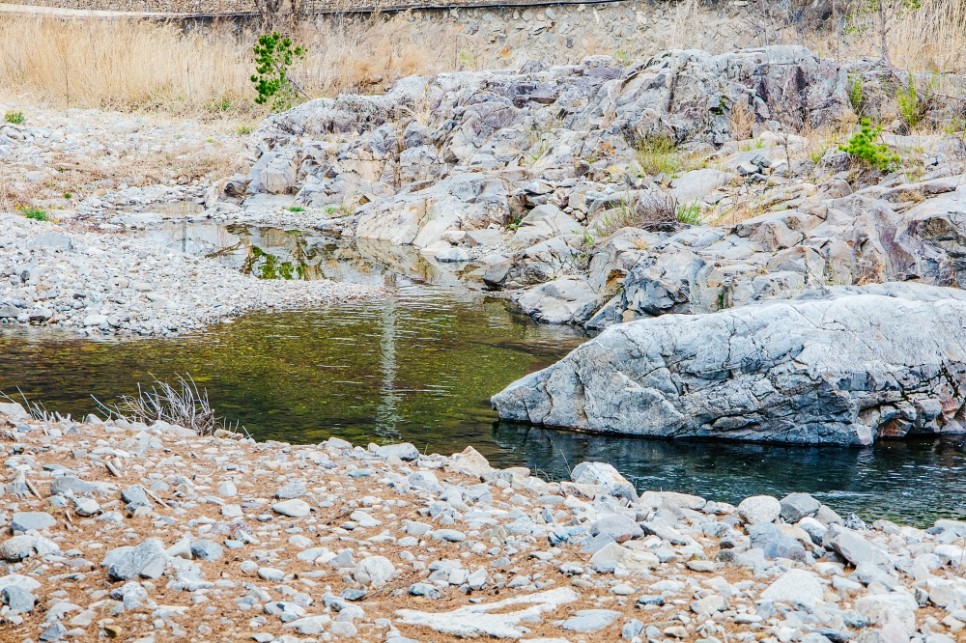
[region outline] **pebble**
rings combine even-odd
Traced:
[[[272,508],[275,512],[284,516],[295,518],[301,518],[309,515],[311,508],[306,502],[296,499],[287,500],[273,504]]]

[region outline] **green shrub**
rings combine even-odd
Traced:
[[[848,154],[852,159],[860,162],[869,167],[885,172],[895,169],[900,163],[900,157],[885,144],[876,141],[881,132],[881,126],[873,126],[868,118],[862,118],[859,131],[853,134],[846,145],[840,145],[840,149]]]
[[[676,218],[679,223],[687,225],[701,225],[701,205],[697,202],[691,202],[689,203],[677,206],[675,213]]]
[[[915,127],[925,119],[934,106],[935,100],[935,89],[938,82],[935,78],[931,79],[921,91],[916,87],[914,76],[910,75],[908,84],[905,88],[900,90],[897,97],[900,116],[909,128]]]
[[[21,111],[11,111],[13,110],[5,112],[4,117],[5,122],[7,123],[19,125],[25,123],[26,119],[24,113]]]
[[[291,38],[282,36],[277,32],[261,35],[253,48],[256,73],[249,78],[254,85],[258,95],[254,101],[259,105],[271,103],[272,111],[280,111],[290,108],[298,92],[297,88],[288,76],[288,70],[295,58],[304,58],[305,52],[303,48],[294,44]]]
[[[19,208],[20,213],[26,218],[38,221],[48,221],[48,214],[44,209],[32,207],[24,206]]]

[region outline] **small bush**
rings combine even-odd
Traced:
[[[48,221],[48,214],[44,209],[25,206],[19,208],[20,213],[25,217],[32,220],[41,221]]]
[[[109,406],[95,399],[99,407],[106,412],[109,418],[114,417],[122,418],[128,421],[150,424],[156,421],[161,421],[193,430],[202,437],[212,435],[219,430],[248,433],[239,425],[229,423],[223,418],[217,416],[210,404],[207,391],[199,388],[190,375],[178,375],[173,385],[156,379],[150,388],[144,388],[138,383],[138,394],[134,396],[120,396],[117,403]]]
[[[849,84],[849,98],[852,109],[857,115],[862,113],[864,97],[864,84],[862,78],[850,74],[848,78]]]
[[[625,200],[613,211],[605,215],[596,226],[596,233],[601,237],[606,237],[623,228],[629,227],[652,231],[670,231],[676,229],[679,223],[677,200],[672,196],[662,192],[648,192],[641,195],[635,204]]]
[[[675,215],[678,222],[685,225],[699,225],[701,222],[701,205],[697,202],[690,202],[690,203],[678,206],[675,211]]]
[[[756,121],[756,116],[754,111],[746,99],[741,99],[734,103],[730,111],[729,117],[732,137],[736,140],[743,140],[752,138]]]
[[[884,172],[890,171],[899,165],[901,158],[885,144],[876,141],[881,132],[881,126],[873,126],[868,118],[862,118],[859,131],[853,134],[846,145],[840,145],[840,149],[848,154],[854,160],[860,162],[869,167]]]
[[[26,119],[24,113],[21,111],[11,111],[13,110],[5,112],[4,117],[4,121],[7,123],[18,125],[25,123]]]

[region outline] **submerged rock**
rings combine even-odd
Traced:
[[[503,419],[596,432],[662,437],[708,437],[787,443],[866,445],[880,438],[897,438],[912,433],[962,433],[966,428],[960,421],[966,380],[966,295],[958,290],[907,283],[834,288],[808,292],[798,298],[742,307],[706,315],[662,317],[613,326],[554,365],[519,380],[491,399]]]

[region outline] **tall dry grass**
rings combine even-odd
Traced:
[[[911,65],[910,71],[918,71],[942,73],[966,73],[966,0],[923,0],[921,9],[901,13],[891,26],[890,41],[890,54],[895,64],[907,68]]]
[[[184,29],[180,25],[136,20],[63,20],[46,17],[1,16],[0,21],[0,92],[8,98],[63,107],[161,111],[174,114],[257,113],[253,105],[251,49],[257,37],[257,29],[228,23]],[[717,29],[723,25],[722,16],[695,0],[685,0],[666,10],[667,26],[651,30],[645,40],[635,33],[621,41],[603,31],[587,33],[568,48],[561,37],[558,48],[537,54],[530,49],[525,29],[506,42],[490,42],[488,34],[464,35],[461,23],[426,19],[410,14],[332,17],[296,24],[288,31],[308,52],[306,59],[298,62],[291,74],[310,96],[329,96],[344,92],[378,91],[404,75],[512,66],[531,56],[552,57],[555,62],[572,62],[590,54],[624,52],[635,59],[668,47],[715,47]],[[909,71],[966,72],[966,0],[924,0],[921,10],[902,12],[891,26],[892,59]],[[855,33],[845,34],[831,30],[803,33],[789,27],[778,31],[768,44],[796,42],[809,45],[824,55],[847,57],[877,54],[873,16],[866,15]],[[732,30],[748,35],[747,45],[761,44],[756,34],[767,30],[765,24],[780,23],[763,13],[760,22],[749,21],[758,9],[750,9],[748,15],[728,18]]]
[[[885,0],[896,11],[888,24],[888,38],[890,58],[895,66],[905,71],[918,72],[966,74],[966,0],[921,0],[921,9],[897,9],[891,4],[898,0]],[[844,16],[843,30],[814,30],[793,35],[787,42],[800,42],[823,55],[848,59],[863,56],[874,58],[880,57],[877,14],[868,10],[867,4],[852,0],[857,8]],[[850,6],[843,2],[842,7]]]
[[[132,20],[63,20],[46,17],[0,17],[0,91],[53,106],[129,110],[147,109],[179,114],[252,111],[252,48],[258,33],[228,23],[202,28],[184,29],[174,24]],[[305,23],[292,27],[289,32],[309,53],[293,67],[292,75],[311,97],[378,89],[405,75],[432,73],[469,66],[502,66],[507,60],[498,55],[482,60],[472,43],[451,26],[422,24],[415,30],[404,15],[388,19],[376,16],[366,19],[347,18]]]
[[[239,62],[249,57],[243,41],[224,26],[205,32],[183,32],[173,25],[135,21],[85,21],[32,17],[0,19],[0,87],[53,106],[130,110],[159,108],[179,112],[199,110],[226,101],[230,104],[245,94],[248,72]]]

